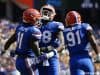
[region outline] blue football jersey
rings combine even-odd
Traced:
[[[69,51],[70,55],[79,54],[84,53],[89,51],[91,47],[90,46],[89,41],[87,37],[87,30],[92,30],[92,28],[89,24],[85,23],[81,23],[83,24],[76,24],[72,27],[66,27],[64,30],[64,36],[65,44]]]
[[[59,31],[60,30],[64,30],[64,27],[62,23],[61,22],[51,21],[52,22],[48,22],[47,25],[42,25],[40,29],[42,33],[42,35],[40,43],[40,47],[44,47],[51,46],[55,47],[55,48],[59,46],[60,42],[59,44],[59,39],[57,38],[57,34]]]
[[[41,38],[41,33],[39,29],[32,25],[27,25],[21,24],[23,25],[19,25],[16,29],[16,34],[17,42],[17,46],[16,50],[17,54],[21,55],[19,54],[23,55],[28,56],[34,56],[34,52],[33,54],[32,49],[30,46],[30,38],[33,38],[35,40],[40,40]]]

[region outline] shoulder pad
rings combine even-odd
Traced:
[[[82,23],[82,26],[87,30],[93,30],[92,26],[89,25],[91,24],[86,23]]]
[[[63,30],[64,30],[64,26],[63,23],[59,22],[55,22],[55,23],[58,27],[58,29]]]

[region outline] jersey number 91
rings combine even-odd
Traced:
[[[76,45],[79,44],[77,45],[81,44],[80,31],[79,30],[74,33],[75,32],[68,32],[66,36],[66,38],[68,42],[68,46],[72,46],[71,47]]]

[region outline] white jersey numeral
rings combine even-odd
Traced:
[[[18,34],[18,46],[19,50],[21,47],[23,36],[24,34],[20,32]]]
[[[52,35],[50,31],[44,31],[43,34],[42,41],[45,43],[49,43],[51,40],[51,35]]]
[[[81,42],[80,33],[79,29],[78,31],[74,32],[76,33],[72,32],[68,32],[68,34],[66,36],[68,42],[68,46],[75,46],[76,44],[80,44]]]

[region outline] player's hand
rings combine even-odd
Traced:
[[[41,62],[48,59],[47,56],[47,55],[48,54],[44,53],[42,54],[38,57],[39,62],[40,61]]]
[[[44,53],[38,57],[39,63],[43,62],[43,66],[49,66],[50,65],[48,59],[49,59],[47,55],[49,53]]]
[[[43,54],[37,57],[35,57],[32,59],[33,63],[31,64],[36,65],[46,60],[47,60],[47,58],[46,54],[47,53]]]
[[[16,54],[14,50],[11,50],[10,52],[10,56],[13,57],[15,57]]]
[[[95,62],[96,63],[100,63],[100,55],[99,53],[96,57]]]

